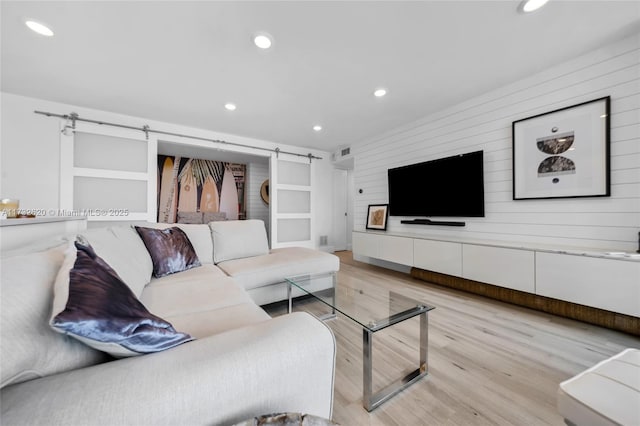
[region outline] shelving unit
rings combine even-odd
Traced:
[[[616,256],[588,249],[510,244],[496,241],[476,241],[457,239],[432,238],[408,234],[392,234],[377,232],[353,231],[353,251],[355,256],[363,256],[395,263],[503,288],[564,301],[640,318],[640,259],[634,256]]]

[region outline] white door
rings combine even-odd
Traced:
[[[348,198],[348,175],[347,170],[335,169],[333,172],[333,246],[336,251],[347,250],[348,240],[347,242],[348,228],[348,206],[347,202]]]
[[[138,130],[120,128],[80,122],[76,124],[75,130],[68,129],[60,133],[60,208],[76,214],[88,215],[88,221],[146,221],[155,222],[157,215],[157,138],[153,135],[148,135]]]
[[[271,248],[299,246],[314,248],[314,232],[312,218],[312,210],[313,164],[306,158],[272,154],[270,164],[270,201],[271,229]]]

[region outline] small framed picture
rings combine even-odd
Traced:
[[[512,122],[513,140],[513,200],[552,198],[597,197],[610,196],[610,97],[602,98]]]
[[[388,211],[388,204],[379,204],[375,205],[368,205],[368,211],[367,218],[366,229],[377,230],[386,230],[387,225]]]

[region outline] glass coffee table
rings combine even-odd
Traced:
[[[308,274],[285,278],[288,285],[288,312],[292,311],[293,297],[310,296],[328,307],[329,314],[317,315],[321,320],[333,318],[339,312],[363,328],[363,406],[367,411],[371,411],[396,394],[427,375],[428,331],[428,312],[434,308],[423,303],[394,292],[384,290],[374,286],[352,285],[336,286],[337,278],[335,273],[327,274]],[[374,333],[420,315],[419,337],[419,367],[375,393],[373,391],[373,366],[372,347]]]

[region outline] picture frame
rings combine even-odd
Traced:
[[[366,229],[371,230],[386,230],[387,226],[388,212],[388,204],[375,204],[368,206],[367,220],[366,225]]]
[[[591,197],[601,197],[610,196],[610,97],[607,96],[512,122],[512,200]]]

